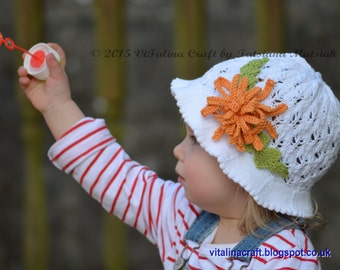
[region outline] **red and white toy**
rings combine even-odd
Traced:
[[[57,60],[62,61],[58,53],[46,43],[39,43],[35,45],[30,49],[28,51],[16,45],[11,38],[4,38],[0,32],[0,47],[3,43],[7,49],[12,50],[17,49],[21,51],[26,53],[24,60],[24,66],[27,70],[29,74],[39,80],[46,80],[49,75],[49,70],[47,66],[46,59],[46,54],[53,53]]]
[[[24,66],[27,70],[29,74],[33,76],[39,80],[45,80],[49,75],[49,70],[47,66],[46,59],[46,55],[50,53],[53,53],[57,60],[60,61],[60,57],[58,53],[46,43],[39,43],[35,45],[29,50],[30,54],[26,54],[24,60]]]

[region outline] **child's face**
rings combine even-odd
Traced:
[[[248,196],[247,192],[237,184],[231,180],[222,172],[216,159],[208,154],[197,142],[193,132],[190,127],[186,126],[186,136],[182,142],[174,148],[174,154],[178,161],[176,167],[176,172],[179,176],[178,180],[183,186],[185,190],[185,194],[188,200],[205,210],[222,216],[227,216],[237,218],[242,216],[246,200]]]

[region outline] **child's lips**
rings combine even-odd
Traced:
[[[182,184],[186,181],[185,180],[183,177],[179,176],[178,178],[178,182]]]

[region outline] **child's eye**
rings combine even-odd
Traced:
[[[191,142],[192,141],[195,145],[197,143],[197,139],[196,138],[194,135],[190,135]]]

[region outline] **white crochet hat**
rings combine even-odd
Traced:
[[[339,150],[340,132],[340,105],[330,88],[305,60],[296,54],[282,54],[275,57],[266,57],[259,55],[252,57],[242,57],[228,60],[214,66],[200,78],[193,80],[174,79],[171,85],[171,90],[184,120],[191,128],[201,146],[211,155],[217,159],[223,172],[247,191],[259,205],[277,212],[298,217],[309,217],[313,215],[313,208],[311,196],[311,188],[325,173],[336,159]]]

